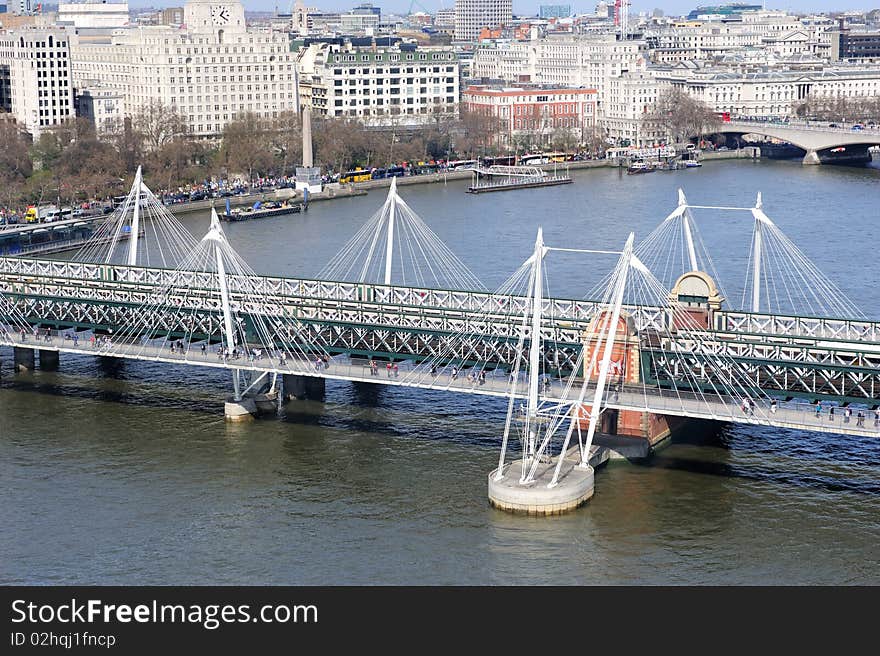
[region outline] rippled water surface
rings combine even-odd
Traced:
[[[562,517],[536,519],[509,515],[488,507],[485,477],[496,461],[504,414],[503,403],[442,393],[328,382],[326,402],[292,402],[278,416],[243,425],[226,425],[221,412],[228,379],[218,372],[62,355],[61,371],[13,374],[10,352],[2,351],[0,361],[0,583],[284,584],[457,583],[537,584],[552,583],[880,583],[880,440],[746,427],[720,427],[716,433],[688,431],[646,464],[613,463],[598,472],[596,495],[586,507]],[[620,247],[631,229],[643,237],[674,208],[678,185],[697,204],[750,205],[760,189],[767,213],[870,316],[880,316],[875,228],[880,215],[880,170],[811,167],[785,162],[718,162],[697,170],[628,177],[610,169],[578,173],[572,186],[470,197],[463,182],[401,188],[406,200],[491,288],[499,284],[529,254],[539,222],[549,244],[596,248]],[[258,272],[312,277],[383,200],[381,190],[367,196],[313,205],[306,214],[227,226],[230,240]],[[698,222],[731,298],[739,296],[750,236],[748,221],[698,215]],[[605,274],[610,263],[573,258],[556,260],[549,268],[554,295],[579,297]],[[188,216],[183,220],[198,235],[207,227],[206,215]]]

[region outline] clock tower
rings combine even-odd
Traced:
[[[236,0],[191,0],[184,6],[184,20],[188,30],[196,32],[215,32],[222,29],[225,33],[245,32],[245,21],[243,4]]]

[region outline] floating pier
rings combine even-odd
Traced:
[[[537,187],[553,186],[572,183],[572,179],[567,175],[551,174],[535,166],[509,166],[495,165],[487,168],[479,167],[472,169],[473,174],[472,183],[466,192],[471,193],[480,193]]]

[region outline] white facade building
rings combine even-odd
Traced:
[[[512,20],[512,0],[455,0],[455,41],[472,41],[476,39],[483,27],[495,27],[499,25],[509,24]]]
[[[129,22],[129,8],[127,2],[74,2],[70,3],[59,3],[57,18],[58,24],[69,24],[79,28],[116,28],[126,26]]]
[[[850,66],[822,66],[811,69],[787,70],[781,67],[771,67],[755,70],[738,70],[729,68],[713,67],[693,70],[683,65],[655,72],[659,88],[679,88],[709,106],[714,112],[727,112],[734,116],[760,117],[764,118],[793,116],[797,108],[810,95],[822,97],[880,97],[880,67]]]
[[[303,105],[312,108],[314,116],[351,117],[370,125],[417,124],[433,120],[437,113],[454,115],[459,97],[459,66],[455,53],[448,47],[423,47],[405,50],[397,48],[357,48],[328,43],[314,43],[301,51],[298,63],[300,98]]]
[[[124,104],[124,99],[121,93],[115,89],[95,87],[76,94],[75,98],[76,112],[77,116],[89,119],[99,134],[111,134],[119,131],[124,123],[125,116],[123,112]]]
[[[253,112],[265,118],[273,118],[283,111],[296,109],[296,95],[294,60],[287,35],[279,32],[250,30],[246,29],[243,5],[237,1],[191,0],[185,6],[185,29],[157,26],[133,28],[114,32],[110,43],[73,42],[71,54],[74,81],[78,91],[100,88],[118,91],[124,100],[123,111],[124,116],[136,116],[145,105],[156,102],[174,109],[182,116],[190,132],[198,136],[217,136],[238,113]]]
[[[551,35],[526,41],[499,42],[493,45],[479,47],[474,53],[473,77],[517,83],[529,82],[534,84],[592,88],[598,91],[599,111],[601,115],[609,80],[626,72],[645,69],[646,63],[646,46],[644,41],[636,40],[618,41],[615,34],[589,34],[585,35]]]
[[[0,32],[0,67],[4,71],[0,78],[8,81],[8,107],[4,108],[11,112],[19,123],[35,138],[52,126],[57,125],[74,116],[74,102],[71,77],[69,34],[63,29],[24,29]]]

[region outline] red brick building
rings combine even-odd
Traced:
[[[549,143],[564,134],[577,143],[588,141],[595,125],[597,93],[595,89],[575,88],[510,87],[475,85],[467,88],[462,94],[462,102],[466,111],[494,117],[500,121],[503,127],[497,136],[499,145],[509,145],[519,138],[529,138],[533,143]]]

